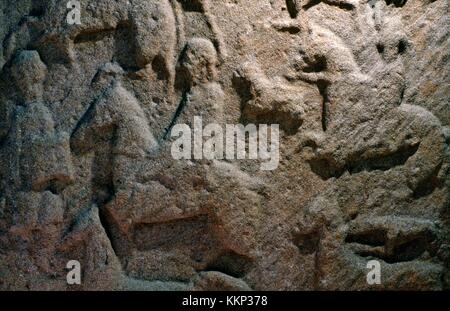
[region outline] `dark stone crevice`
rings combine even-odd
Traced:
[[[217,258],[213,261],[207,265],[206,269],[201,271],[217,271],[236,278],[242,278],[248,272],[252,265],[252,261],[244,256],[238,254],[231,251],[227,251],[222,254]]]
[[[297,4],[297,0],[286,0],[286,6],[290,16],[293,19],[297,18],[297,17],[299,13],[299,8]]]
[[[164,134],[162,138],[163,140],[167,140],[169,137],[173,128],[176,124],[179,118],[183,112],[188,102],[188,95],[191,91],[187,91],[183,92],[182,97],[177,108],[172,117],[170,123],[166,128],[164,132]]]
[[[420,144],[413,145],[403,146],[396,151],[388,154],[380,155],[375,157],[363,158],[359,155],[355,155],[349,156],[346,165],[341,168],[334,164],[333,163],[332,159],[324,158],[317,158],[309,161],[311,169],[318,175],[324,179],[337,178],[341,177],[345,172],[349,172],[351,174],[356,174],[365,171],[386,171],[395,167],[401,166],[405,164],[409,158],[413,156],[417,151]]]
[[[343,10],[345,10],[349,11],[354,9],[355,8],[353,4],[349,3],[342,2],[338,2],[323,0],[310,0],[310,1],[306,3],[303,7],[305,11],[321,3],[322,2],[327,4],[328,5],[335,6]]]

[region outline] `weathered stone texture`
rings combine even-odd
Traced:
[[[388,289],[441,290],[450,288],[450,177],[449,0],[81,0],[81,25],[67,25],[67,0],[0,0],[0,242],[0,290],[35,290],[384,290]],[[175,160],[171,155],[170,129],[177,123],[193,124],[193,116],[202,116],[204,123],[280,124],[280,166],[274,171],[262,171],[257,160]],[[370,285],[366,282],[367,262],[373,258],[381,262],[382,284]],[[82,268],[82,285],[66,284],[67,261],[78,260]]]

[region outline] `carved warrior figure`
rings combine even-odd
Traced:
[[[325,131],[333,126],[338,129],[343,127],[338,122],[344,115],[348,115],[351,109],[358,109],[358,102],[374,98],[384,105],[391,108],[398,106],[405,87],[404,70],[401,57],[408,47],[408,41],[401,27],[395,19],[389,18],[382,18],[379,4],[375,8],[376,17],[375,30],[379,31],[381,35],[373,45],[377,47],[378,52],[384,62],[377,64],[367,72],[363,72],[352,52],[341,38],[333,32],[310,21],[304,11],[300,11],[301,16],[296,21],[276,21],[271,24],[276,29],[282,31],[290,27],[295,27],[298,31],[298,54],[293,59],[290,72],[285,75],[288,80],[301,80],[313,85],[317,85],[324,99],[323,120],[323,127]],[[381,114],[383,109],[378,109],[379,105],[365,105],[365,109],[374,113],[377,109]],[[363,115],[355,111],[351,116],[356,119]]]
[[[379,18],[376,25],[383,39],[375,42],[380,58],[379,64],[366,74],[361,71],[352,54],[341,39],[330,31],[304,20],[301,25],[308,35],[302,40],[300,52],[293,65],[293,73],[289,75],[290,79],[299,79],[325,87],[327,103],[327,138],[321,143],[316,160],[329,162],[327,176],[339,176],[344,170],[357,165],[354,159],[369,156],[373,158],[400,153],[405,150],[416,150],[399,169],[407,175],[410,188],[415,192],[431,176],[435,173],[442,161],[442,136],[440,123],[432,114],[421,108],[403,104],[402,100],[405,84],[402,54],[406,52],[409,43],[399,22],[386,14]],[[371,127],[376,131],[384,127],[383,132],[389,134],[376,136],[376,143],[374,137],[362,137],[360,133],[370,133],[361,129]],[[392,136],[399,128],[406,134]],[[366,119],[369,114],[375,122]],[[390,137],[397,137],[392,143]],[[376,7],[378,17],[380,8]]]
[[[188,91],[188,102],[183,113],[190,119],[194,116],[201,116],[204,123],[221,123],[223,120],[223,101],[224,95],[221,86],[216,82],[217,78],[217,69],[216,67],[218,62],[216,50],[211,41],[201,38],[193,38],[187,42],[180,59],[178,67],[181,77],[187,84],[185,87]]]
[[[147,69],[154,68],[158,68],[158,74],[167,80],[169,100],[173,94],[175,78],[175,74],[176,50],[180,49],[192,38],[192,34],[199,33],[204,33],[206,29],[196,29],[198,22],[192,22],[187,14],[191,11],[200,13],[205,21],[204,26],[209,29],[211,35],[208,39],[212,40],[218,52],[219,59],[222,61],[226,54],[223,40],[214,18],[210,12],[209,4],[208,0],[197,0],[192,3],[182,0],[135,0],[131,12],[131,22],[134,34],[134,40],[136,48],[136,62],[139,67]]]
[[[40,272],[52,273],[52,263],[55,259],[55,250],[60,238],[64,212],[64,202],[58,194],[73,181],[73,171],[70,152],[69,137],[67,133],[57,131],[52,115],[43,100],[43,85],[46,75],[47,68],[36,51],[22,51],[13,60],[11,71],[21,98],[21,103],[15,107],[13,122],[2,151],[2,162],[5,161],[7,177],[4,181],[9,182],[2,187],[6,189],[5,209],[11,212],[7,230],[11,240],[21,244],[20,248],[25,250],[33,263]]]
[[[94,85],[100,90],[101,94],[97,101],[93,103],[83,117],[72,135],[71,144],[73,150],[78,153],[85,153],[94,148],[97,152],[97,158],[99,167],[98,171],[101,176],[97,176],[100,188],[113,186],[115,190],[133,180],[132,167],[136,165],[133,161],[145,158],[153,153],[158,147],[150,128],[144,112],[134,96],[123,87],[121,82],[122,68],[116,64],[108,63],[101,68],[94,79]],[[103,148],[108,154],[99,155],[100,149],[95,147],[100,144],[106,144],[110,147]],[[112,163],[102,163],[105,161],[109,162],[112,157]],[[105,198],[97,198],[102,202]]]
[[[248,120],[256,121],[269,115],[273,116],[271,121],[279,122],[286,133],[294,134],[302,124],[307,116],[314,115],[313,120],[308,120],[308,129],[318,133],[326,130],[330,121],[338,108],[335,104],[341,102],[343,97],[350,97],[354,96],[353,92],[348,93],[348,88],[345,88],[346,94],[339,93],[343,85],[353,85],[359,92],[362,84],[364,88],[370,80],[370,77],[363,73],[357,63],[353,54],[339,37],[331,31],[311,22],[305,12],[307,5],[302,5],[300,1],[286,1],[292,20],[278,20],[270,23],[276,30],[283,31],[291,30],[293,26],[297,31],[293,32],[297,38],[296,49],[298,53],[288,65],[288,70],[279,79],[268,79],[262,71],[252,62],[248,62],[242,65],[237,74],[249,84],[252,99],[244,105],[243,114]],[[317,87],[317,91],[323,99],[323,103],[308,98],[317,98],[317,94],[310,90],[308,95],[303,95],[309,87],[303,87],[304,91],[299,93],[299,87],[291,84],[302,81]],[[331,4],[339,4],[339,1],[326,1]]]
[[[374,162],[377,157],[399,157],[408,154],[401,166],[390,169],[391,172],[401,171],[407,178],[408,185],[412,191],[417,192],[430,177],[434,176],[442,163],[443,156],[444,140],[441,123],[432,113],[421,107],[407,104],[403,102],[403,95],[405,84],[403,73],[403,60],[402,55],[407,47],[408,41],[398,24],[393,22],[392,18],[386,18],[381,24],[383,33],[382,50],[378,49],[380,56],[380,64],[370,74],[370,79],[358,87],[361,95],[350,97],[343,94],[347,88],[343,89],[341,83],[336,86],[331,85],[329,90],[330,98],[341,102],[335,109],[335,113],[342,115],[331,120],[329,133],[325,144],[318,153],[318,159],[328,159],[333,175],[340,175],[346,169],[357,166],[356,159],[360,161]],[[348,114],[352,117],[345,123],[341,122],[343,114]],[[364,115],[370,114],[374,116],[368,120]],[[362,131],[363,128],[371,128],[373,131]],[[381,133],[373,137],[373,132]],[[367,94],[365,98],[361,96]]]
[[[22,104],[17,106],[13,123],[6,145],[10,149],[9,158],[10,177],[14,180],[15,187],[27,191],[42,191],[48,189],[58,192],[73,181],[71,159],[68,134],[64,132],[57,132],[55,123],[51,114],[43,100],[43,85],[47,70],[36,51],[23,51],[14,59],[12,67],[12,74],[22,98]]]
[[[123,185],[117,188],[114,181],[115,194],[113,199],[105,203],[103,212],[114,230],[120,233],[120,237],[115,240],[116,251],[119,257],[128,256],[127,261],[131,262],[144,260],[141,256],[153,256],[153,260],[165,260],[170,266],[172,258],[157,259],[161,256],[165,253],[158,250],[141,252],[142,243],[133,241],[133,235],[139,234],[140,230],[144,225],[163,220],[170,221],[180,220],[180,225],[183,226],[183,219],[204,216],[204,209],[199,207],[189,212],[179,209],[178,205],[172,202],[179,200],[163,184],[155,187],[156,181],[164,178],[160,173],[149,180]],[[182,121],[174,118],[175,122],[192,122],[193,115],[201,115],[208,122],[220,123],[223,116],[222,106],[223,96],[221,87],[217,82],[217,52],[212,42],[202,38],[193,38],[187,42],[181,55],[177,70],[178,74],[186,84],[180,86],[183,92],[188,93],[189,100],[179,107]],[[167,204],[162,206],[154,203],[156,197],[163,197]],[[131,273],[129,267],[125,267],[126,273]],[[121,168],[114,164],[116,170],[120,172]],[[188,257],[185,264],[190,265],[190,261]],[[153,263],[146,262],[141,265],[148,265]],[[178,222],[174,222],[174,227],[178,226]],[[137,163],[132,163],[134,167]],[[124,157],[123,162],[127,161]]]
[[[225,120],[223,114],[224,96],[223,91],[219,83],[217,83],[217,72],[218,58],[216,49],[210,40],[202,38],[191,38],[186,44],[180,56],[180,59],[177,65],[177,87],[182,93],[181,99],[170,124],[166,129],[164,139],[168,138],[173,127],[177,123],[193,123],[193,116],[201,116],[204,123],[221,123]]]
[[[332,289],[344,266],[373,257],[383,259],[387,285],[394,274],[413,275],[416,283],[425,282],[429,273],[442,274],[441,268],[430,260],[438,248],[440,231],[436,217],[440,208],[434,201],[433,194],[442,188],[442,168],[445,157],[445,140],[440,122],[432,113],[421,107],[407,104],[402,100],[405,83],[402,54],[407,53],[408,41],[398,20],[386,15],[381,17],[378,6],[376,30],[380,32],[380,39],[372,44],[378,45],[373,54],[380,60],[367,75],[367,79],[351,79],[353,71],[342,71],[344,75],[340,76],[327,71],[334,65],[331,52],[323,54],[326,65],[319,73],[310,73],[307,67],[301,65],[300,78],[316,83],[321,80],[328,82],[327,98],[333,106],[329,126],[316,151],[315,159],[311,160],[311,169],[325,179],[333,178],[328,189],[316,197],[305,209],[306,218],[302,220],[303,236],[299,240],[310,235],[317,239],[315,265],[319,267],[326,265],[331,272],[324,275],[317,275],[317,287],[323,289]],[[308,49],[303,56],[303,64],[307,64],[322,49]],[[399,271],[391,268],[390,264],[399,264],[408,260],[408,266]]]

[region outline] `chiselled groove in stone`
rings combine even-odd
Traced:
[[[325,131],[327,130],[329,119],[328,121],[329,115],[329,106],[328,108],[329,103],[329,99],[327,94],[328,84],[326,81],[318,81],[317,85],[321,96],[322,96],[323,101],[322,102],[322,109],[321,118],[322,130]]]
[[[350,226],[350,229],[345,238],[345,242],[348,248],[357,255],[363,257],[369,257],[381,259],[387,263],[391,263],[405,262],[419,260],[424,256],[433,256],[436,252],[436,238],[434,225],[430,222],[426,220],[417,220],[409,218],[395,217],[388,218],[384,217],[379,218],[375,217],[370,220],[358,220]],[[392,220],[397,220],[397,224]]]
[[[81,24],[68,25],[78,10],[67,8],[66,1],[0,1],[0,276],[0,290],[357,290],[449,290],[449,177],[448,52],[448,3],[444,0],[262,0],[109,0],[81,1]],[[279,167],[270,172],[257,169],[265,160],[175,159],[170,134],[176,124],[192,126],[195,116],[202,116],[202,125],[213,124],[224,130],[227,124],[279,124]],[[82,285],[67,285],[65,263],[75,259],[81,261]],[[367,284],[367,261],[378,260],[382,269],[381,284]]]
[[[406,4],[408,0],[385,0],[386,4],[389,5],[393,4],[396,7],[402,7]]]
[[[114,36],[116,32],[121,30],[124,29],[129,29],[129,25],[124,24],[120,24],[117,28],[106,29],[102,29],[87,31],[85,31],[77,35],[74,40],[74,43],[77,44],[99,41],[109,36]]]
[[[322,233],[318,231],[314,231],[314,232],[303,234],[296,234],[294,237],[294,243],[302,254],[311,254],[317,252],[319,247],[319,244]]]
[[[45,15],[46,11],[44,6],[42,5],[38,5],[34,7],[33,7],[28,16],[31,17],[37,17],[39,18]]]
[[[299,13],[300,7],[299,7],[300,5],[298,0],[286,0],[286,4],[290,17],[294,19],[297,18],[297,17]]]
[[[386,242],[387,238],[386,236],[386,232],[383,230],[373,230],[369,231],[355,234],[348,234],[345,240],[346,243],[356,243],[363,244],[375,247],[379,246],[383,246]]]
[[[221,254],[213,261],[208,264],[204,271],[218,271],[230,276],[239,278],[244,276],[252,266],[252,260],[244,256],[228,251]]]
[[[113,230],[109,222],[107,213],[104,208],[105,207],[100,207],[99,209],[99,213],[100,223],[104,230],[113,250],[116,255],[118,254],[115,243],[115,238],[113,234]]]
[[[363,171],[377,171],[375,170],[386,171],[395,167],[404,165],[408,159],[416,153],[419,147],[419,143],[411,146],[404,146],[395,152],[388,154],[367,158],[361,158],[357,155],[351,157],[342,168],[335,166],[332,161],[328,161],[327,159],[322,159],[318,158],[310,161],[311,169],[322,178],[327,179],[334,177],[338,178],[346,172],[352,174],[356,174]]]
[[[351,3],[347,2],[344,0],[310,0],[304,5],[303,6],[304,9],[307,10],[321,3],[321,2],[331,5],[339,7],[340,9],[347,10],[353,10],[355,6]]]
[[[183,112],[188,102],[188,96],[189,92],[185,91],[184,93],[183,91],[182,97],[178,106],[176,110],[173,115],[169,125],[168,126],[165,130],[163,137],[163,140],[167,140],[169,137],[173,128],[177,122],[179,118]]]
[[[430,242],[429,238],[422,236],[418,236],[416,237],[410,237],[407,241],[399,242],[395,244],[390,252],[388,253],[384,250],[377,249],[377,247],[382,246],[382,248],[387,247],[383,244],[374,246],[370,244],[368,248],[355,250],[355,253],[363,257],[370,257],[379,258],[386,262],[391,264],[401,262],[406,262],[415,260],[419,258],[427,250],[427,246]]]
[[[424,197],[433,193],[435,189],[440,188],[442,187],[444,183],[443,183],[442,179],[438,178],[439,171],[440,171],[442,167],[442,163],[436,167],[436,169],[428,176],[430,177],[426,178],[414,189],[413,196],[416,199],[420,199],[418,198]]]
[[[202,0],[174,0],[181,3],[183,9],[188,12],[203,12]]]

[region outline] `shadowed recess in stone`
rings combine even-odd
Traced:
[[[354,247],[354,252],[363,257],[368,257],[379,258],[388,263],[392,263],[412,261],[418,259],[427,251],[433,252],[433,248],[430,248],[430,243],[436,238],[430,231],[424,231],[423,233],[407,235],[403,237],[392,238],[388,238],[385,231],[379,229],[375,230],[365,231],[358,233],[349,233],[344,241]]]
[[[80,1],[81,9],[67,7],[67,1],[45,0],[0,1],[0,290],[232,290],[302,291],[307,290],[450,290],[449,161],[450,124],[449,95],[448,0],[113,0]],[[193,128],[195,117],[201,117],[203,126],[213,123],[225,130],[226,125],[279,125],[279,165],[273,171],[262,171],[263,157],[247,159],[175,159],[172,148],[180,139],[170,137],[172,127],[181,123]],[[80,285],[68,285],[66,264],[73,259],[80,261],[82,273]],[[367,284],[368,261],[379,260],[382,270],[381,284]],[[70,24],[71,19],[79,13],[81,24]],[[205,137],[203,147],[212,141]]]
[[[343,168],[339,168],[333,165],[332,162],[325,159],[315,159],[310,161],[311,169],[318,175],[325,179],[328,179],[334,177],[338,178],[344,174],[344,172],[348,172],[351,174],[356,174],[363,171],[373,171],[377,170],[384,171],[388,170],[394,167],[404,165],[408,159],[416,153],[419,147],[419,144],[411,146],[405,146],[393,153],[376,157],[365,159],[359,158],[356,156],[351,156],[356,160],[348,160],[346,164]]]

